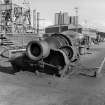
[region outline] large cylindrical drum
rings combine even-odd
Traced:
[[[50,48],[54,49],[58,49],[64,46],[71,46],[71,42],[70,38],[62,34],[52,34],[52,36],[45,38],[45,41],[49,44]]]

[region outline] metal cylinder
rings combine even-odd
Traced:
[[[47,37],[44,39],[40,41],[31,41],[27,46],[27,54],[29,58],[35,61],[40,60],[42,58],[43,58],[47,57],[50,53],[50,49],[55,50],[57,50],[58,49],[63,51],[69,59],[70,61],[73,57],[74,58],[76,50],[75,52],[72,45],[72,43],[71,39],[69,35],[59,34],[52,34],[51,36]]]
[[[46,38],[45,40],[48,44],[51,49],[59,49],[63,51],[70,60],[73,56],[74,52],[72,48],[72,43],[70,37],[62,34],[52,34],[51,37]]]
[[[70,35],[66,34],[52,34],[52,35],[42,39],[38,41],[33,41],[29,42],[26,48],[26,52],[21,56],[11,61],[13,66],[16,65],[21,69],[26,70],[24,69],[29,68],[30,72],[31,71],[30,69],[31,67],[32,71],[37,70],[40,72],[41,72],[54,75],[61,76],[65,76],[68,71],[71,65],[69,64],[73,63],[78,60],[78,52],[74,43],[73,42],[73,37],[75,36],[70,33]],[[70,36],[71,34],[72,36],[72,37]]]
[[[50,52],[50,49],[48,45],[45,41],[31,41],[27,46],[27,51],[26,51],[28,56],[30,59],[35,61],[39,60],[48,56]]]
[[[69,59],[70,60],[73,58],[74,52],[71,46],[64,46],[60,48],[66,55]]]
[[[71,45],[71,40],[66,36],[62,34],[52,34],[51,36],[45,39],[45,41],[49,44],[50,48],[54,49],[58,49],[64,46],[71,46],[72,44]]]

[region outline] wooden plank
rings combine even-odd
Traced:
[[[99,66],[96,72],[96,77],[100,77],[103,66],[105,62],[105,56],[103,60],[101,63],[100,68]]]

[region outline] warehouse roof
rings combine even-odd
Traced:
[[[82,28],[82,27],[79,23],[78,26],[71,24],[68,25],[60,25],[63,26],[68,26],[68,29],[73,29],[78,28]],[[59,25],[52,25],[45,28],[59,27]]]

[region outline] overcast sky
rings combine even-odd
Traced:
[[[41,18],[43,18],[48,19],[49,23],[54,23],[54,13],[61,11],[66,12],[70,13],[68,14],[70,15],[74,15],[75,13],[75,9],[73,8],[77,7],[79,8],[78,11],[79,19],[79,23],[81,24],[85,24],[83,23],[90,25],[95,26],[99,28],[104,29],[105,27],[105,0],[30,0],[31,4],[31,8],[34,9],[35,9],[40,12],[41,16]]]

